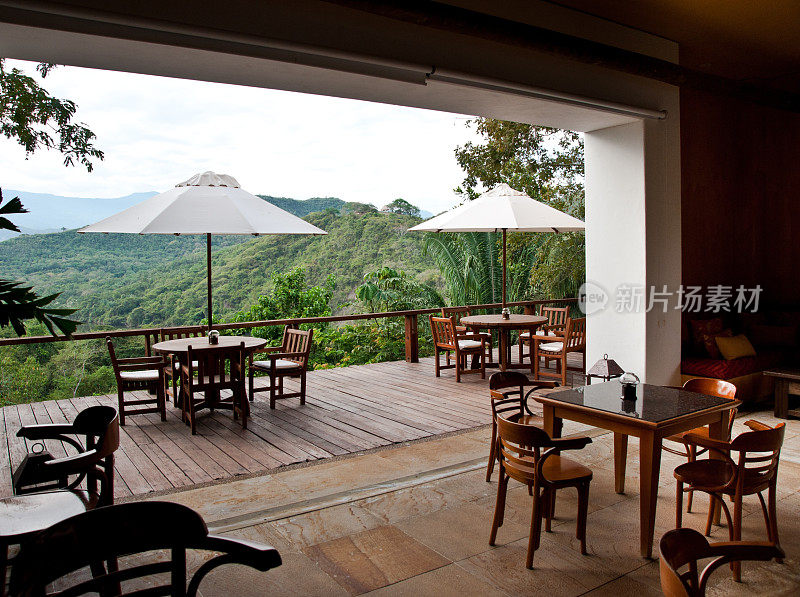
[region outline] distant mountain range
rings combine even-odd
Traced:
[[[65,230],[79,228],[105,218],[158,194],[154,191],[141,192],[115,198],[97,198],[71,197],[7,189],[3,189],[3,196],[7,200],[18,196],[29,213],[13,216],[12,220],[20,229],[22,234],[41,234],[58,232]],[[334,197],[312,198],[306,200],[260,195],[258,196],[299,217],[304,217],[311,213],[333,208],[340,211],[345,204],[343,200]],[[0,242],[20,235],[12,231],[0,230]],[[430,212],[422,211],[421,216],[426,218],[431,216]]]

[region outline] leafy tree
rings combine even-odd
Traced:
[[[25,149],[26,157],[41,149],[56,149],[63,155],[65,167],[79,163],[91,172],[93,168],[92,159],[103,160],[104,154],[93,145],[94,133],[84,125],[72,122],[78,106],[73,101],[56,98],[39,85],[37,81],[16,68],[6,69],[4,58],[0,58],[0,133],[9,139],[15,140]],[[19,336],[25,333],[24,319],[36,319],[44,324],[53,336],[56,328],[70,336],[79,323],[65,318],[75,309],[55,309],[46,306],[55,300],[58,294],[40,297],[28,286],[9,280],[0,280],[0,327],[11,326]],[[15,198],[0,208],[0,213],[9,214],[26,213],[19,199]],[[43,80],[55,65],[41,62],[36,68]],[[19,232],[18,228],[3,216],[0,220],[0,228]]]
[[[406,310],[444,306],[444,302],[440,294],[431,286],[419,282],[402,271],[398,271],[389,267],[385,266],[364,275],[364,284],[356,288],[355,293],[357,298],[368,307],[371,312]]]
[[[415,217],[420,217],[420,209],[401,198],[397,198],[388,204],[383,210],[393,213],[404,215],[409,215]]]
[[[357,202],[348,202],[343,205],[341,210],[342,214],[350,214],[363,215],[377,212],[378,210],[374,205]]]
[[[468,122],[482,138],[482,143],[469,142],[455,150],[456,159],[465,172],[464,182],[456,190],[468,199],[476,198],[482,191],[501,183],[506,183],[534,198],[580,219],[584,219],[584,175],[583,140],[580,134],[546,127],[484,118],[478,118]],[[555,234],[509,234],[509,264],[515,264],[528,263],[529,283],[523,285],[516,273],[510,281],[510,286],[515,285],[516,300],[532,296],[550,298],[574,297],[585,278],[585,240],[582,232]]]

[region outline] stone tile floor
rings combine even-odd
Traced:
[[[510,488],[506,518],[495,547],[487,545],[496,492],[496,471],[491,483],[484,481],[489,428],[267,475],[159,497],[184,503],[200,511],[214,531],[268,543],[279,549],[285,564],[265,574],[234,565],[213,572],[200,587],[203,595],[418,595],[456,596],[475,595],[660,595],[658,563],[638,556],[638,441],[630,438],[626,495],[617,495],[613,488],[612,434],[566,421],[565,433],[589,433],[595,442],[573,456],[594,469],[588,521],[588,556],[580,556],[575,536],[576,495],[573,490],[560,491],[552,534],[544,533],[531,571],[524,566],[532,500],[523,486]],[[800,595],[800,474],[800,421],[789,421],[780,472],[778,511],[781,542],[788,556],[784,563],[745,563],[742,584],[734,584],[726,567],[715,572],[708,595]],[[656,544],[662,534],[674,527],[674,484],[671,470],[682,460],[664,453],[657,515]],[[743,538],[765,539],[763,520],[756,498],[747,498]],[[707,498],[696,495],[694,513],[684,516],[684,525],[703,530]],[[743,415],[735,424],[734,434],[744,430],[743,421],[752,418],[774,424],[772,414],[761,412]],[[712,539],[727,540],[727,528],[715,526]]]

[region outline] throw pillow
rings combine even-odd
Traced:
[[[717,336],[715,340],[722,355],[727,360],[732,360],[747,357],[756,357],[756,352],[752,345],[745,335],[741,334],[733,337],[729,337]]]
[[[732,337],[734,333],[729,329],[725,329],[718,333],[708,334],[703,334],[703,347],[706,355],[713,359],[721,359],[721,354],[716,342],[716,337]]]
[[[706,320],[690,320],[694,350],[700,353],[705,353],[705,348],[704,335],[710,335],[717,334],[723,331],[723,322],[721,318],[715,318]]]

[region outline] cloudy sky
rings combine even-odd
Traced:
[[[80,167],[65,168],[58,152],[38,153],[26,160],[20,145],[0,137],[0,184],[8,189],[86,197],[116,197],[142,191],[163,191],[199,172],[211,170],[232,175],[250,192],[303,199],[318,196],[334,196],[345,200],[373,203],[379,207],[399,196],[435,214],[456,204],[459,198],[452,191],[464,178],[452,154],[455,147],[474,137],[462,115],[271,90],[61,66],[45,78],[43,85],[53,95],[74,100],[78,105],[77,121],[86,123],[97,135],[96,144],[106,155],[91,174]],[[34,64],[9,60],[6,67],[18,66],[32,74]]]

